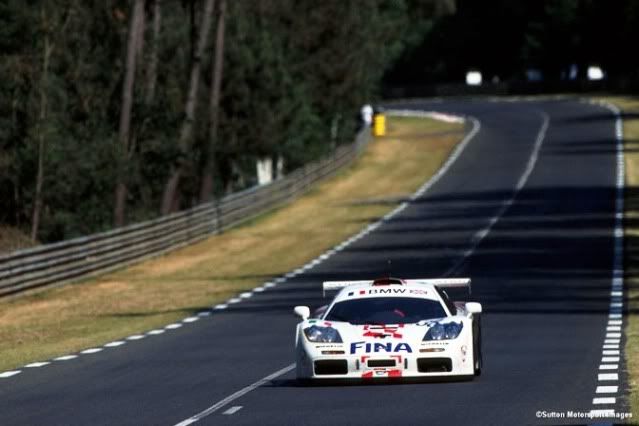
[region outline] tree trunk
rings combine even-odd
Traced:
[[[124,225],[127,190],[127,169],[129,157],[129,149],[132,105],[133,103],[133,92],[135,80],[136,62],[140,46],[139,37],[142,35],[139,27],[143,26],[144,16],[144,0],[134,0],[133,10],[130,22],[128,36],[125,75],[122,91],[122,104],[120,115],[118,138],[119,152],[117,170],[117,178],[115,194],[114,223],[116,227]]]
[[[204,168],[201,185],[200,198],[200,202],[206,202],[211,200],[213,191],[213,179],[215,163],[215,155],[219,122],[219,107],[222,77],[223,73],[224,44],[225,28],[226,0],[220,0],[219,13],[217,21],[217,26],[214,64],[212,68],[212,79],[210,98],[209,112],[210,116],[209,120],[208,137],[209,145],[206,152],[207,157]]]
[[[152,36],[149,57],[149,65],[147,77],[147,87],[145,103],[148,105],[152,105],[155,95],[157,80],[158,57],[159,47],[159,40],[161,32],[161,0],[153,0],[153,17]]]
[[[48,76],[51,52],[53,47],[50,42],[49,33],[49,29],[45,28],[43,48],[43,64],[41,80],[39,91],[40,103],[38,125],[38,161],[35,193],[30,236],[33,241],[37,240],[40,223],[42,204],[42,195],[44,176],[44,160],[46,149],[45,129],[48,112],[48,98],[47,94],[48,86]],[[45,7],[47,6],[42,5],[41,12],[42,23],[48,27]]]
[[[141,70],[144,60],[144,55],[143,57],[145,39],[146,15],[145,0],[143,3],[141,15],[137,23],[135,31],[136,31],[135,38],[136,36],[136,57],[137,61],[136,68]]]
[[[206,47],[211,26],[211,17],[215,2],[215,0],[206,0],[205,7],[199,32],[197,45],[192,62],[188,94],[185,106],[185,117],[181,128],[178,146],[182,155],[177,161],[165,186],[161,208],[161,212],[163,215],[171,212],[174,208],[179,186],[180,179],[186,170],[186,158],[192,138],[195,116],[195,112],[197,105],[199,84],[202,62],[202,58]]]

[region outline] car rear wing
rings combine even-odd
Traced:
[[[450,289],[455,288],[468,289],[469,294],[471,294],[471,278],[435,278],[433,279],[410,279],[402,280],[403,283],[409,285],[430,284],[442,289]],[[325,298],[326,292],[333,291],[337,291],[343,288],[356,285],[372,285],[376,280],[357,280],[355,281],[326,281],[322,283],[323,295]]]
[[[327,281],[323,282],[322,288],[323,292],[323,297],[326,297],[326,292],[333,291],[338,291],[345,287],[357,285],[361,285],[372,284],[375,280],[360,280],[358,281]]]

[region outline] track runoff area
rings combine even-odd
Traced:
[[[135,345],[117,344],[123,348],[97,360],[79,357],[74,363],[22,377],[3,373],[9,382],[0,382],[4,418],[14,423],[92,424],[333,424],[354,423],[539,424],[603,424],[630,420],[623,357],[623,161],[621,120],[615,108],[570,100],[503,100],[414,102],[392,105],[398,114],[420,115],[432,111],[465,118],[468,132],[439,172],[393,211],[305,265],[198,315],[166,327],[178,331],[158,340],[140,339]],[[393,274],[404,278],[470,276],[473,280],[473,299],[483,303],[484,372],[480,379],[470,382],[301,387],[293,380],[293,334],[296,321],[291,312],[294,305],[322,305],[320,284],[323,280],[372,278],[387,273],[386,260],[393,259]],[[52,411],[41,401],[48,401],[58,408]]]

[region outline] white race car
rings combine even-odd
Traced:
[[[470,291],[470,279],[411,279],[384,278],[370,281],[336,281],[323,283],[324,292],[340,290],[329,306],[318,309],[312,317],[308,306],[296,306],[294,312],[304,320],[296,326],[296,373],[298,379],[366,379],[411,377],[416,378],[456,376],[471,378],[480,374],[482,365],[480,316],[482,308],[479,303],[450,302],[445,290],[449,288],[466,288]]]

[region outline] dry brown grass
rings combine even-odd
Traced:
[[[319,185],[307,195],[246,225],[173,253],[103,277],[10,301],[0,302],[0,371],[94,346],[135,333],[161,326],[224,300],[243,290],[253,288],[270,277],[282,274],[303,264],[359,230],[371,218],[380,217],[394,207],[393,203],[376,202],[381,199],[399,199],[414,191],[440,166],[463,135],[463,126],[413,118],[390,118],[389,135],[372,143],[364,155],[355,165],[334,178]]]

